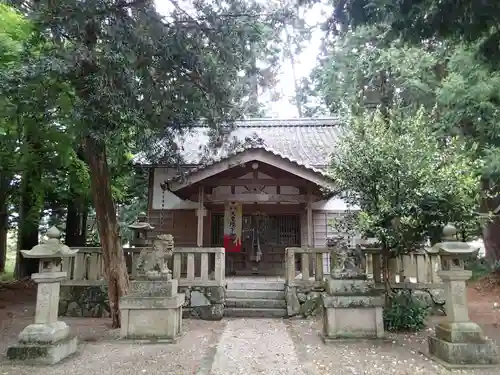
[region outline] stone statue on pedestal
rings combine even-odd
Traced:
[[[160,279],[169,280],[173,277],[171,271],[168,267],[168,263],[173,254],[174,243],[173,236],[168,234],[159,235],[154,240],[153,238],[152,248],[144,248],[140,253],[137,268],[140,274],[150,279]]]
[[[342,236],[336,236],[329,239],[327,245],[332,248],[330,273],[333,278],[348,278],[358,276],[361,272],[360,268],[362,260],[357,250],[358,249],[350,249],[347,243]]]

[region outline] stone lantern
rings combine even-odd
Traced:
[[[59,241],[62,233],[55,227],[51,227],[46,234],[48,239],[37,245],[31,250],[21,250],[23,257],[39,259],[39,273],[35,273],[30,277],[38,284],[36,305],[35,322],[29,325],[20,333],[18,344],[8,348],[7,355],[9,359],[18,360],[34,364],[54,364],[76,352],[77,346],[77,338],[69,335],[69,328],[66,323],[58,320],[58,311],[60,287],[60,283],[67,278],[67,272],[62,272],[61,267],[63,258],[70,258],[75,256],[78,250],[73,250]]]
[[[128,226],[134,233],[133,238],[131,244],[136,247],[144,247],[149,246],[148,235],[150,231],[154,230],[154,227],[149,224],[147,216],[145,212],[140,212],[135,222]]]
[[[471,277],[472,272],[464,269],[464,259],[478,249],[456,239],[457,228],[447,224],[443,230],[443,241],[434,245],[432,250],[441,256],[441,270],[437,273],[444,283],[445,306],[447,321],[436,326],[435,335],[428,337],[429,352],[431,357],[447,367],[453,367],[494,365],[499,363],[499,357],[496,344],[485,338],[482,329],[475,323],[470,320],[468,312],[466,282]]]

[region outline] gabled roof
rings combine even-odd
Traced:
[[[256,146],[228,154],[205,165],[190,169],[187,173],[172,178],[168,181],[169,185],[169,190],[176,191],[235,167],[253,161],[259,161],[274,166],[299,177],[312,182],[319,186],[330,190],[333,189],[333,181],[325,172],[312,166],[308,166],[299,161],[290,158],[266,147],[260,146]]]
[[[252,119],[241,121],[235,121],[234,130],[230,133],[230,137],[234,137],[241,141],[250,138],[258,137],[262,142],[257,146],[282,157],[309,167],[323,169],[330,163],[330,156],[340,135],[340,121],[336,118],[298,118],[294,119]],[[189,165],[198,165],[202,163],[202,150],[209,142],[208,128],[204,126],[196,126],[187,134],[177,141],[184,164]],[[220,160],[225,157],[230,156],[231,151],[222,149],[217,152],[216,160]],[[147,165],[145,160],[137,161]]]

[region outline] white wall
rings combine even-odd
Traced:
[[[160,186],[160,184],[167,180],[176,176],[177,172],[177,168],[155,168],[154,171],[153,187],[152,204],[153,209],[198,209],[198,203],[185,200],[181,199],[171,192],[167,191],[163,192]],[[162,207],[162,200],[164,194],[164,204]]]

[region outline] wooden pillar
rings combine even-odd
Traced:
[[[203,244],[203,232],[204,210],[204,186],[200,184],[198,192],[198,199],[197,222],[197,246],[202,248]]]
[[[307,243],[308,247],[314,247],[313,240],[313,224],[312,205],[313,201],[312,200],[312,193],[310,189],[309,188],[307,195],[307,205],[306,212],[307,210],[306,216],[307,214]]]
[[[310,187],[307,192],[306,220],[307,230],[307,245],[310,249],[314,247],[313,242],[313,228],[312,205],[312,192]],[[311,256],[309,252],[301,254],[301,259],[303,274],[303,280],[308,279],[309,274],[312,274],[313,270],[313,265],[311,262]],[[307,274],[304,276],[304,270],[308,270]]]

